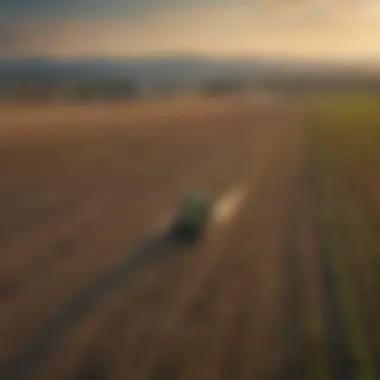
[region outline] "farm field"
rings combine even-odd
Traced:
[[[380,134],[380,112],[378,108],[379,97],[364,95],[346,95],[316,101],[312,108],[313,138],[313,148],[316,159],[314,163],[316,202],[318,206],[317,214],[321,250],[324,250],[332,268],[332,280],[336,301],[339,306],[342,334],[345,339],[347,360],[356,371],[356,378],[371,379],[378,377],[380,366],[380,337],[377,326],[380,314],[380,303],[378,299],[379,282],[378,277],[380,232],[379,228],[380,204],[380,188],[377,174],[380,167],[380,157],[377,145]]]
[[[262,100],[247,95],[204,99],[185,99],[158,103],[36,107],[0,107],[0,226],[0,379],[76,380],[301,379],[376,379],[380,357],[380,338],[375,325],[380,310],[376,299],[378,254],[378,197],[376,172],[380,159],[376,149],[380,112],[376,110],[376,99],[369,97],[354,98],[346,96],[302,102],[279,97]],[[215,197],[215,211],[203,238],[193,247],[164,234],[183,195],[189,189],[205,189]]]

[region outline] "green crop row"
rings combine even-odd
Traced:
[[[380,346],[380,335],[373,334],[373,330],[378,326],[370,325],[376,318],[377,295],[370,286],[379,273],[380,267],[376,268],[374,258],[380,255],[378,251],[379,243],[374,224],[379,213],[380,195],[376,191],[379,182],[376,174],[380,168],[380,152],[377,146],[380,135],[380,97],[361,95],[344,95],[325,98],[313,99],[311,107],[312,161],[316,207],[317,211],[316,220],[321,254],[325,254],[333,279],[333,292],[338,305],[345,334],[345,339],[353,367],[353,380],[369,380],[376,379],[375,359],[380,353],[376,351]]]

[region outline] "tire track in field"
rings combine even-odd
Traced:
[[[256,225],[258,235],[252,234],[255,251],[257,255],[252,262],[247,261],[251,275],[255,277],[255,282],[247,275],[246,284],[247,288],[254,286],[249,293],[248,308],[247,312],[251,319],[246,320],[245,346],[241,355],[244,360],[240,360],[239,379],[256,379],[278,378],[278,372],[282,370],[283,363],[280,359],[283,339],[281,335],[283,326],[283,311],[281,307],[283,302],[283,253],[284,241],[288,232],[289,201],[294,187],[294,165],[298,166],[297,159],[292,153],[296,147],[298,130],[284,125],[286,132],[282,139],[283,145],[278,148],[276,159],[271,172],[267,174],[265,190],[261,197],[262,205],[251,220],[255,222],[252,227]],[[231,374],[231,379],[235,378]]]
[[[265,375],[281,380],[295,380],[304,379],[304,364],[302,354],[302,344],[300,322],[301,305],[300,292],[300,270],[298,254],[295,245],[297,237],[297,214],[302,191],[301,184],[305,159],[305,148],[304,127],[301,121],[297,120],[293,127],[287,129],[287,134],[284,138],[285,142],[279,158],[286,157],[276,168],[278,176],[276,178],[277,182],[281,184],[281,191],[275,196],[279,199],[271,207],[277,207],[277,223],[273,222],[272,228],[277,225],[276,238],[277,242],[273,256],[272,264],[275,268],[270,276],[275,277],[276,290],[273,296],[277,298],[277,304],[271,312],[277,315],[272,323],[274,331],[272,338],[277,343],[277,347],[272,347],[272,354],[274,363],[271,367],[266,369]],[[270,186],[276,186],[273,179]],[[264,377],[264,372],[259,375]]]
[[[287,275],[288,281],[285,297],[289,298],[286,308],[288,322],[285,326],[286,337],[283,349],[285,359],[291,351],[293,332],[297,339],[299,363],[284,372],[281,378],[286,380],[314,378],[319,379],[354,379],[353,364],[353,358],[350,352],[344,320],[337,291],[337,279],[332,264],[331,254],[328,250],[315,219],[314,193],[311,187],[315,180],[311,176],[309,161],[302,170],[296,197],[293,201],[293,235],[287,259],[288,263]]]
[[[278,378],[287,380],[312,378],[323,379],[340,379],[356,379],[354,364],[355,360],[350,350],[345,322],[338,293],[339,281],[331,256],[335,254],[329,250],[325,237],[311,211],[314,207],[310,203],[315,195],[310,185],[315,184],[311,176],[309,152],[306,156],[306,163],[302,168],[294,193],[290,215],[289,238],[285,247],[283,261],[284,267],[283,306],[282,337],[281,372]],[[313,270],[308,266],[307,260],[312,260],[314,264]],[[304,271],[313,277],[306,279]],[[311,293],[315,297],[311,299],[306,299]],[[317,315],[311,315],[310,310],[314,311]],[[299,242],[300,239],[308,239],[308,241]],[[309,255],[308,259],[300,256]],[[302,290],[302,285],[309,288]],[[305,354],[314,355],[306,358]]]
[[[366,197],[363,193],[358,192],[353,194],[346,194],[345,199],[339,200],[340,208],[339,214],[342,221],[341,225],[342,229],[341,235],[349,235],[349,239],[344,242],[341,249],[348,253],[349,261],[346,266],[349,270],[355,292],[356,306],[358,313],[357,321],[362,325],[362,345],[366,351],[367,361],[371,368],[372,376],[378,378],[380,374],[380,336],[378,326],[380,306],[374,289],[378,289],[380,284],[377,274],[379,269],[379,263],[380,241],[378,231],[378,209],[375,200],[369,196]],[[372,187],[367,182],[367,188]],[[359,183],[365,181],[360,178]]]
[[[298,236],[298,230],[299,225],[297,221],[300,199],[302,199],[302,190],[300,190],[299,178],[295,180],[292,194],[289,200],[289,208],[287,212],[287,217],[288,223],[286,236],[282,252],[282,259],[281,263],[282,271],[282,316],[280,326],[280,340],[281,342],[279,370],[279,380],[297,380],[306,379],[304,364],[302,341],[301,298],[301,269],[296,244]]]
[[[322,380],[331,380],[328,363],[326,321],[325,319],[326,311],[326,305],[324,297],[324,285],[321,281],[320,266],[320,258],[313,216],[313,202],[311,198],[310,182],[307,175],[303,187],[303,192],[299,200],[299,205],[297,218],[298,232],[298,238],[296,242],[296,246],[299,262],[301,278],[300,290],[301,302],[301,319],[300,317],[302,336],[302,341],[305,376],[309,379]]]
[[[333,380],[338,379],[356,380],[354,360],[349,345],[346,322],[343,313],[341,301],[339,294],[339,281],[337,269],[334,265],[334,255],[338,253],[332,251],[331,247],[328,241],[327,228],[330,227],[323,224],[327,221],[321,219],[322,211],[317,209],[317,207],[326,207],[318,192],[319,186],[317,178],[318,174],[314,165],[315,157],[309,157],[309,174],[310,192],[308,200],[312,202],[310,206],[312,211],[309,215],[312,219],[311,224],[315,232],[313,245],[315,245],[317,252],[315,260],[322,295],[324,328],[325,328],[327,361],[328,373]],[[313,149],[311,144],[311,154]]]
[[[320,233],[318,246],[319,250],[319,264],[321,280],[324,289],[325,309],[325,315],[328,340],[328,357],[331,374],[333,379],[345,379],[352,380],[356,379],[356,360],[352,354],[349,345],[346,322],[341,307],[341,303],[338,294],[339,280],[336,275],[335,271],[332,267],[332,260],[330,256],[334,254],[327,247],[324,237]]]
[[[0,378],[3,380],[19,380],[31,378],[42,360],[48,357],[53,349],[60,341],[72,326],[87,313],[93,308],[94,304],[104,297],[113,289],[118,286],[129,276],[136,273],[140,269],[154,264],[155,260],[163,260],[178,256],[180,252],[185,250],[186,246],[183,241],[176,239],[170,235],[163,235],[150,238],[130,254],[115,268],[106,273],[94,283],[81,291],[78,295],[74,297],[61,313],[55,318],[51,320],[37,336],[31,340],[21,354],[8,365],[0,368]]]

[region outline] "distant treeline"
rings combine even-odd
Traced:
[[[42,81],[31,81],[9,85],[0,90],[1,97],[12,101],[29,102],[39,102],[43,103],[47,102],[68,101],[97,101],[134,100],[152,96],[157,97],[187,92],[197,93],[207,95],[216,95],[242,91],[246,86],[242,83],[236,80],[216,79],[207,80],[194,85],[182,85],[174,83],[164,82],[155,83],[149,86],[141,84],[133,80],[107,79],[99,81],[69,83],[62,83]]]
[[[246,91],[265,90],[294,94],[325,92],[357,91],[374,92],[380,92],[380,76],[349,75],[300,76],[272,75],[253,79],[235,78],[212,78],[190,85],[182,85],[174,83],[157,83],[150,86],[143,86],[134,79],[120,79],[116,78],[72,83],[65,83],[42,81],[28,81],[0,87],[0,97],[11,101],[30,102],[54,102],[77,101],[132,100],[152,96],[160,96],[179,93],[184,91],[196,93],[207,96],[215,96]]]
[[[112,100],[132,100],[139,97],[140,89],[138,85],[132,80],[107,80],[87,82],[80,82],[72,84],[40,81],[30,81],[22,83],[17,83],[7,86],[2,89],[2,97],[6,99],[15,101],[36,102],[73,101],[81,101]]]
[[[275,90],[280,92],[297,94],[343,92],[380,92],[380,75],[345,75],[333,74],[327,75],[301,76],[281,76],[265,77],[255,80],[252,86],[258,88],[264,88],[268,90]]]

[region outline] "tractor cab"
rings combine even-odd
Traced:
[[[211,212],[211,199],[207,194],[199,192],[186,194],[180,204],[175,223],[174,229],[176,234],[183,237],[197,239],[205,229]]]

